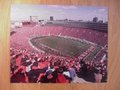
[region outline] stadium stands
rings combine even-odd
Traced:
[[[38,26],[32,25],[24,25],[20,28],[15,28],[14,30],[15,34],[11,33],[10,43],[11,45],[10,53],[11,59],[11,82],[16,82],[20,83],[23,82],[28,83],[26,82],[35,83],[70,83],[75,82],[73,83],[92,82],[97,82],[101,81],[102,82],[106,82],[107,76],[107,60],[101,61],[104,55],[107,53],[105,48],[104,50],[104,48],[107,44],[107,33],[103,32],[101,32],[89,29],[73,28],[69,27],[55,26],[42,26],[36,25]],[[83,55],[87,56],[88,54],[94,50],[94,47],[91,47],[90,50],[87,51],[82,54],[81,55],[79,58],[64,57],[57,55],[53,55],[40,52],[36,51],[29,43],[29,41],[32,37],[39,36],[45,36],[49,35],[55,35],[74,38],[78,38],[82,40],[85,40],[89,42],[93,43],[102,47],[102,48],[93,60],[87,61],[86,60],[80,57]],[[96,77],[101,74],[102,76],[102,78],[96,78]],[[78,77],[80,81],[73,80]],[[82,80],[80,79],[84,79],[84,81]]]
[[[97,75],[97,71],[99,71],[103,77],[101,81],[104,82],[106,82],[107,70],[107,64],[105,60],[104,62],[96,61],[92,62],[94,61],[89,62],[77,59],[77,58],[64,57],[51,55],[44,54],[33,51],[30,51],[26,49],[23,50],[19,49],[21,50],[11,48],[10,51],[11,51],[10,56],[11,54],[11,80],[12,82],[16,82],[20,83],[23,82],[28,83],[26,82],[34,83],[38,82],[45,83],[70,83],[74,82],[74,78],[78,77],[79,79],[82,78],[89,82],[96,82],[94,75],[95,72]],[[82,81],[81,82],[82,84]]]

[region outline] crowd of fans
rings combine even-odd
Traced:
[[[91,42],[98,44],[103,46],[107,44],[107,33],[103,32],[100,32],[96,30],[87,29],[79,28],[66,27],[58,26],[45,26],[41,29],[42,28],[38,26],[33,29],[35,30],[39,30],[37,31],[41,30],[42,35],[49,35],[47,34],[56,35],[66,36],[73,37],[83,39],[84,39]]]
[[[75,83],[92,82],[106,82],[107,76],[107,61],[105,60],[101,62],[102,61],[88,61],[80,60],[77,58],[64,57],[52,55],[44,54],[46,53],[41,53],[33,51],[29,51],[25,49],[23,50],[19,49],[21,50],[11,48],[10,50],[11,60],[11,82],[15,82],[20,83],[24,82],[25,83],[29,82],[30,83]]]
[[[85,61],[84,59],[67,57],[63,57],[59,55],[52,55],[44,53],[41,53],[34,50],[33,49],[29,44],[28,42],[31,37],[39,35],[56,35],[72,37],[83,39],[94,43],[99,45],[104,46],[107,44],[107,33],[100,32],[93,30],[87,29],[73,28],[58,26],[48,26],[40,27],[42,26],[37,26],[31,27],[28,26],[20,28],[14,29],[13,28],[14,34],[12,31],[10,40],[11,44],[10,52],[11,60],[11,82],[15,82],[20,83],[24,82],[27,83],[27,82],[34,83],[69,83],[96,82],[106,82],[107,78],[107,61],[105,57],[104,59],[101,57],[105,56],[106,57],[107,50],[101,50],[98,54],[94,59],[95,60]],[[90,52],[92,50],[91,48]]]
[[[38,34],[38,36],[43,35],[43,36],[48,35],[56,35],[65,36],[77,38],[83,39],[99,45],[104,46],[107,44],[107,33],[100,32],[93,30],[89,29],[73,28],[58,26],[46,26],[42,27],[40,26],[36,26],[32,27],[24,26],[24,27],[11,30],[17,32],[14,34],[11,33],[12,37],[11,35],[11,47],[15,47],[16,49],[19,45],[19,49],[21,46],[21,48],[25,48],[30,49],[29,45],[28,40],[29,39],[33,36],[37,36]],[[22,45],[20,44],[24,43],[24,45]]]

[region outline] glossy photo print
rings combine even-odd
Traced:
[[[26,4],[12,4],[11,7],[10,21],[11,25],[10,30],[10,77],[11,83],[103,83],[107,82],[107,73],[108,51],[108,7],[92,6],[76,6],[68,5],[64,6],[58,5],[42,5],[36,4],[38,5]]]

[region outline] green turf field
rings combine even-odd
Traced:
[[[71,38],[66,38],[55,36],[43,36],[39,37],[36,37],[31,39],[30,41],[35,47],[39,49],[39,48],[41,45],[42,44],[46,46],[56,50],[63,53],[63,54],[68,55],[72,57],[76,56],[81,54],[85,51],[90,47],[90,44],[85,43],[87,42],[82,42],[77,40],[69,39]],[[48,51],[48,52],[47,51],[47,50],[43,50],[45,51],[48,53],[51,53]]]

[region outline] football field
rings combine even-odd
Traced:
[[[61,52],[63,54],[68,55],[72,57],[77,56],[81,54],[88,49],[91,45],[85,42],[84,42],[77,40],[69,38],[67,38],[56,36],[39,36],[41,37],[36,37],[31,39],[30,41],[32,44],[32,45],[38,49],[40,49],[41,45],[46,47],[50,47],[48,48],[51,49]],[[47,53],[51,53],[49,51],[44,49],[44,51]]]

